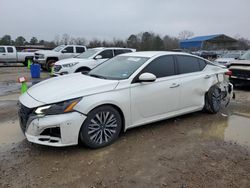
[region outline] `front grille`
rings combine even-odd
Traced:
[[[19,114],[20,125],[23,132],[25,132],[27,126],[27,122],[30,116],[33,111],[34,110],[25,106],[20,103],[19,102],[18,116]]]
[[[54,65],[54,70],[55,72],[59,72],[61,70],[62,66],[60,65]]]
[[[232,71],[232,76],[234,76],[240,78],[250,78],[250,71],[246,70],[234,69],[230,70]]]

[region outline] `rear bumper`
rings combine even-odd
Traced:
[[[230,82],[235,85],[235,84],[238,85],[250,85],[250,78],[240,78],[235,76],[231,76],[230,78]]]

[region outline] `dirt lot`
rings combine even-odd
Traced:
[[[227,109],[223,108],[217,115],[211,115],[201,112],[191,114],[129,130],[121,136],[117,142],[110,146],[99,150],[92,150],[79,146],[63,148],[54,148],[36,145],[27,142],[24,137],[18,124],[16,112],[16,105],[19,94],[20,85],[15,83],[19,74],[29,77],[29,73],[26,68],[0,68],[0,187],[97,187],[176,187],[180,188],[189,187],[250,187],[250,90],[242,87],[236,91],[236,98]],[[49,74],[43,73],[41,77],[45,78]],[[34,84],[34,80],[30,80],[29,84]]]

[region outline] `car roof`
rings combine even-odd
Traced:
[[[122,56],[129,56],[142,57],[146,57],[151,58],[155,56],[164,55],[188,55],[192,56],[192,55],[187,53],[181,52],[164,51],[142,51],[140,52],[135,52],[123,54],[119,55]]]
[[[100,50],[107,49],[125,49],[134,50],[132,48],[128,48],[116,47],[98,47],[94,48],[91,49],[95,49]]]

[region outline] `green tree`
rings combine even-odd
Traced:
[[[16,46],[23,46],[25,44],[26,40],[23,36],[20,36],[16,38],[15,43]]]
[[[152,43],[152,47],[153,49],[151,50],[164,50],[164,43],[160,36],[158,35],[154,37]]]
[[[132,36],[131,34],[127,40],[127,45],[128,47],[138,49],[140,45],[140,40],[136,35],[132,34]]]
[[[11,36],[9,35],[5,35],[1,38],[0,43],[2,45],[11,45],[12,43]]]
[[[30,44],[33,45],[37,44],[38,43],[38,39],[36,37],[32,37],[30,41]]]

